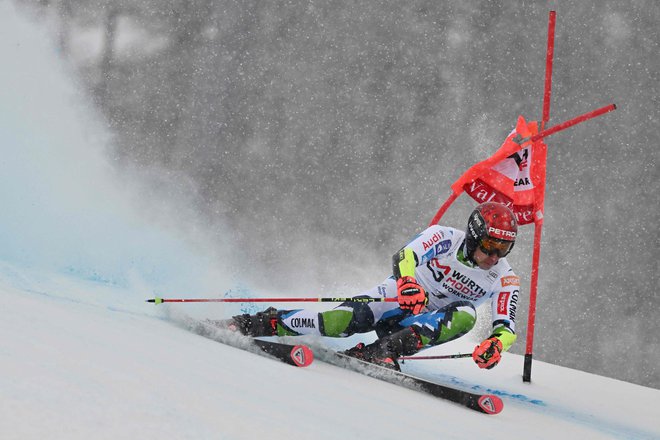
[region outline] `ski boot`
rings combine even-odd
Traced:
[[[400,366],[398,362],[398,357],[414,354],[422,347],[421,340],[415,331],[409,327],[377,340],[371,344],[367,345],[360,343],[354,347],[345,351],[344,354],[349,356],[393,370],[400,371]]]
[[[268,336],[275,336],[277,333],[277,318],[278,320],[277,309],[271,307],[261,312],[257,312],[255,315],[245,314],[233,316],[231,319],[218,321],[208,321],[217,327],[240,333],[244,335],[253,337]]]
[[[395,357],[389,356],[386,354],[379,354],[371,353],[366,350],[368,346],[360,342],[355,346],[343,352],[346,355],[370,363],[384,367],[396,371],[400,371],[400,367]]]

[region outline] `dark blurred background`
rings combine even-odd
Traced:
[[[380,1],[62,0],[23,0],[16,4],[51,28],[60,49],[105,117],[115,139],[111,156],[118,166],[161,176],[170,185],[180,183],[180,195],[192,199],[209,227],[209,246],[231,234],[242,251],[227,251],[225,257],[244,268],[238,275],[258,288],[329,295],[357,293],[388,276],[391,255],[427,224],[449,193],[449,185],[470,165],[487,157],[500,145],[521,113],[530,121],[541,117],[548,11],[558,11],[550,126],[614,101],[619,110],[548,138],[548,174],[534,358],[660,389],[660,302],[658,298],[658,189],[660,3],[654,0],[581,2],[503,1]],[[510,260],[528,292],[533,226],[525,228]],[[474,202],[462,195],[441,222],[462,229]],[[524,295],[518,320],[520,339],[513,352],[524,353],[528,300]]]

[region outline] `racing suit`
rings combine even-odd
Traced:
[[[476,322],[476,308],[490,300],[492,311],[493,336],[501,340],[504,352],[513,344],[516,338],[515,329],[515,316],[520,294],[520,281],[505,258],[500,258],[497,264],[488,270],[481,269],[464,256],[464,232],[453,228],[435,225],[428,228],[414,238],[394,256],[394,275],[373,288],[362,293],[359,297],[397,297],[396,277],[412,275],[428,294],[428,304],[421,314],[414,315],[409,311],[400,309],[397,302],[346,302],[334,309],[323,312],[308,310],[278,310],[277,335],[292,335],[311,334],[335,337],[345,337],[357,333],[376,331],[378,337],[383,337],[407,327],[412,327],[424,346],[441,344],[462,336],[471,330]]]

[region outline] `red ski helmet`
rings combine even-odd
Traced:
[[[475,251],[479,246],[485,254],[497,253],[498,257],[503,257],[509,254],[513,247],[517,234],[517,221],[515,216],[511,209],[504,204],[493,202],[486,202],[476,207],[469,217],[466,231],[465,244],[467,257],[472,259]]]

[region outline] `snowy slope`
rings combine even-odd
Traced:
[[[230,273],[188,240],[189,236],[160,221],[173,213],[149,200],[149,217],[135,209],[148,206],[135,183],[116,175],[103,153],[108,141],[49,43],[46,34],[17,14],[9,2],[0,2],[0,57],[4,62],[0,74],[0,207],[0,439],[146,439],[361,438],[396,439],[410,436],[417,439],[456,438],[660,438],[660,424],[657,420],[660,391],[541,363],[535,361],[532,384],[521,383],[522,358],[507,354],[501,365],[491,371],[481,371],[468,360],[407,362],[405,371],[446,383],[498,393],[505,400],[505,410],[498,416],[482,415],[444,401],[320,363],[298,369],[214,342],[184,330],[177,320],[181,310],[196,316],[228,317],[238,309],[218,306],[154,306],[143,301],[155,293],[186,291],[192,296],[236,284],[222,274]],[[470,350],[476,341],[466,339],[433,351],[437,353]],[[340,348],[356,342],[352,339],[312,341]],[[176,212],[185,212],[185,205],[176,203]]]
[[[660,391],[538,362],[534,365],[534,383],[521,383],[522,358],[508,354],[498,368],[483,373],[467,360],[409,362],[403,367],[409,372],[442,381],[498,393],[505,402],[505,410],[497,416],[479,414],[447,402],[318,362],[301,370],[197,336],[162,317],[169,306],[155,306],[137,301],[117,301],[117,297],[138,299],[130,292],[96,281],[84,281],[75,277],[37,273],[3,264],[0,273],[2,307],[0,357],[0,394],[3,400],[0,415],[0,437],[4,439],[48,438],[236,439],[309,437],[322,439],[351,438],[396,439],[411,435],[418,439],[455,438],[660,438],[660,427],[657,420]],[[467,347],[455,345],[441,349],[448,352]]]

